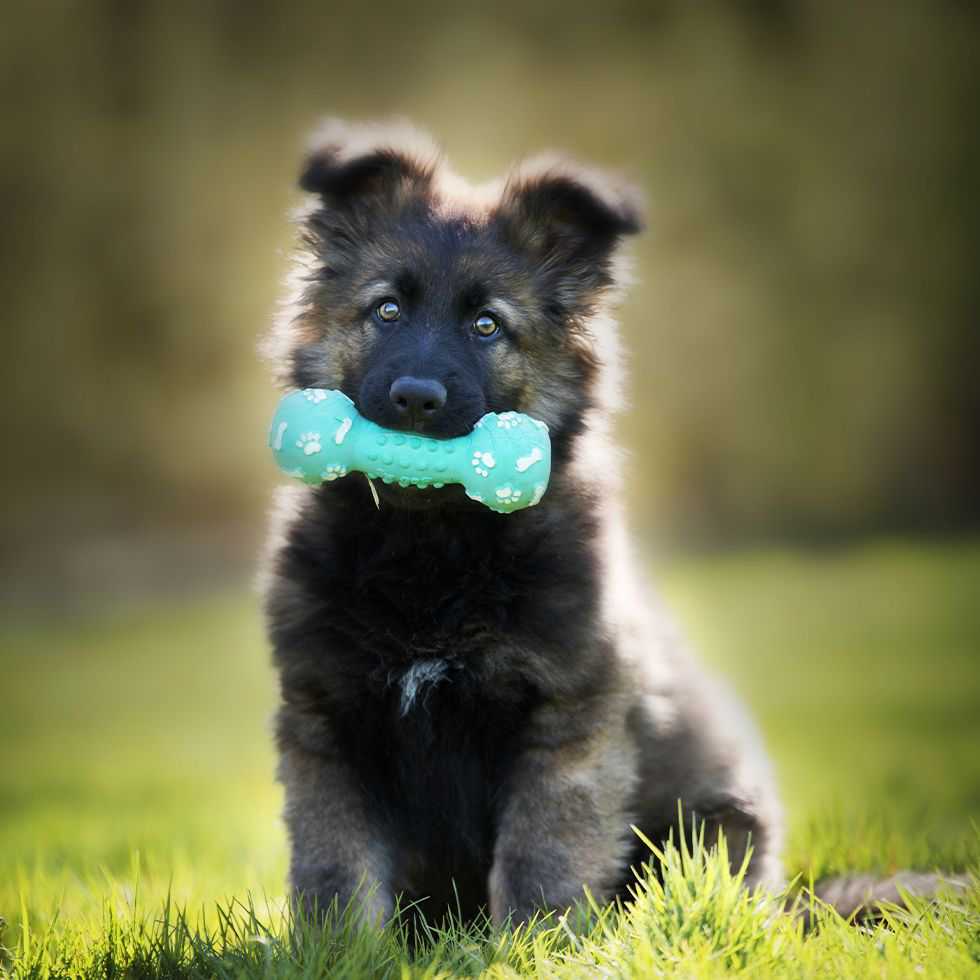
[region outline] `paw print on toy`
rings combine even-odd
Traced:
[[[517,412],[505,412],[498,415],[497,420],[497,427],[508,430],[521,424],[522,418]]]
[[[485,477],[489,476],[489,470],[496,466],[496,461],[492,454],[493,453],[476,450],[472,456],[471,464],[479,475]]]
[[[495,494],[499,503],[516,503],[522,496],[522,491],[512,488],[509,484],[496,490]]]
[[[329,465],[321,475],[321,479],[325,481],[332,481],[344,476],[347,474],[347,467],[341,464]]]
[[[320,440],[322,434],[318,432],[307,432],[297,439],[295,445],[299,448],[303,450],[304,455],[309,456],[321,451],[322,447]]]
[[[315,405],[319,403],[327,398],[327,394],[326,390],[313,388],[314,389],[303,389],[302,392],[307,401],[308,401]]]

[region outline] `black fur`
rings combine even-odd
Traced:
[[[516,664],[510,669],[486,669],[485,661],[495,657],[502,642],[533,647],[552,670],[579,678],[571,693],[600,688],[608,669],[600,662],[582,663],[583,638],[594,633],[597,593],[594,527],[584,505],[575,516],[560,513],[557,501],[510,515],[494,514],[464,498],[423,512],[383,506],[379,511],[359,478],[325,485],[317,491],[278,559],[280,576],[303,586],[305,615],[282,622],[273,614],[271,633],[286,703],[299,701],[304,709],[328,720],[328,734],[359,778],[370,820],[405,853],[418,853],[420,866],[437,860],[437,868],[415,877],[411,900],[442,893],[447,900],[449,878],[455,878],[465,913],[486,903],[486,880],[492,857],[495,809],[529,712],[542,697],[541,687]],[[411,711],[402,713],[399,681],[415,662],[435,657],[449,662],[445,677],[421,691]],[[290,740],[292,716],[288,714],[278,737]]]
[[[388,135],[333,130],[313,149],[301,183],[317,197],[303,215],[304,270],[269,349],[287,386],[341,388],[367,417],[392,428],[402,423],[388,396],[392,381],[405,374],[434,379],[447,389],[446,405],[433,419],[411,423],[438,437],[462,434],[486,411],[518,410],[547,422],[553,443],[552,483],[539,506],[507,515],[494,514],[456,488],[384,488],[380,510],[359,473],[312,490],[296,488],[272,560],[267,609],[283,701],[278,723],[295,889],[322,901],[347,900],[362,873],[379,889],[371,914],[387,915],[395,895],[428,900],[428,915],[457,906],[467,916],[488,905],[496,921],[529,915],[534,904],[569,904],[586,884],[608,897],[630,880],[629,863],[638,856],[631,821],[659,834],[673,822],[678,802],[737,831],[749,828],[760,853],[755,880],[772,877],[779,827],[764,776],[747,775],[751,750],[739,747],[681,649],[629,594],[643,590],[617,533],[615,462],[605,437],[616,338],[607,311],[616,281],[615,250],[622,236],[639,229],[637,206],[616,185],[561,160],[525,167],[495,191],[461,202],[440,183],[446,176],[436,157],[389,145]],[[489,343],[472,332],[473,319],[489,308],[503,328]],[[387,298],[396,299],[402,314],[396,323],[381,322],[375,310]]]

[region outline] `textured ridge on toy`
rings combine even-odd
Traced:
[[[484,414],[469,434],[451,439],[434,439],[418,433],[386,429],[362,417],[350,399],[340,391],[313,388],[293,391],[282,397],[273,419],[268,442],[278,465],[287,474],[313,486],[355,472],[402,486],[441,488],[447,484],[461,484],[470,498],[501,514],[536,505],[547,489],[551,466],[551,446],[546,424],[521,413],[511,412]]]

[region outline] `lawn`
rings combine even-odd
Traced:
[[[980,976],[980,889],[930,908],[919,904],[872,930],[845,925],[823,911],[818,933],[802,937],[795,920],[739,889],[714,856],[666,854],[664,875],[627,914],[592,909],[592,920],[552,919],[533,931],[499,935],[478,927],[435,931],[410,955],[398,931],[316,939],[291,926],[283,908],[286,855],[268,723],[276,692],[253,596],[232,594],[121,607],[56,619],[25,616],[0,626],[0,913],[6,921],[1,960],[14,975],[248,975],[427,976],[488,974],[503,977],[698,975]],[[788,815],[787,871],[806,880],[844,872],[911,868],[980,871],[980,839],[972,821],[980,814],[980,542],[881,542],[817,553],[779,550],[677,560],[657,568],[656,579],[702,658],[725,676],[755,712],[777,764]]]

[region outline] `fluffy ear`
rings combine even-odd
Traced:
[[[520,245],[537,254],[551,266],[560,267],[565,264],[576,266],[579,274],[585,274],[588,262],[604,268],[621,237],[642,230],[642,203],[636,190],[614,177],[587,169],[563,158],[547,156],[535,158],[512,172],[505,185],[501,205],[501,216],[512,235]]]
[[[332,119],[326,121],[314,132],[299,183],[302,189],[319,195],[328,203],[368,201],[395,196],[411,188],[423,189],[428,186],[440,162],[441,151],[426,134],[401,119],[362,124],[349,124]]]

